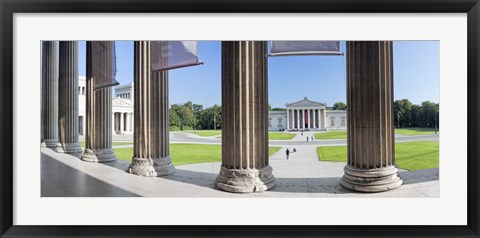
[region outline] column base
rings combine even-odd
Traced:
[[[80,144],[77,142],[73,143],[59,143],[55,151],[58,153],[63,153],[72,155],[76,157],[81,157],[83,152],[81,146],[80,148]]]
[[[272,169],[269,165],[261,169],[249,169],[245,170],[241,169],[229,169],[222,166],[217,180],[216,186],[220,189],[228,192],[239,193],[243,193],[262,192],[270,189],[275,186],[275,178],[272,173]]]
[[[347,164],[344,169],[345,173],[341,181],[341,185],[346,188],[350,190],[361,192],[381,192],[391,190],[399,187],[403,182],[397,174],[398,170],[395,166],[388,166],[384,168],[370,169],[361,169],[355,168]]]
[[[44,147],[51,148],[49,149],[55,150],[58,146],[58,139],[43,139],[41,143],[41,146]]]
[[[102,163],[115,161],[118,159],[115,157],[114,150],[112,149],[98,149],[94,150],[86,148],[81,158],[82,161],[98,163]]]
[[[150,159],[142,158],[137,158],[133,157],[132,162],[129,167],[128,170],[129,173],[134,174],[141,176],[150,177],[164,176],[175,172],[175,168],[170,157],[167,157]]]

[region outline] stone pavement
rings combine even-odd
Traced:
[[[56,153],[47,148],[41,148],[41,197],[75,197],[79,196],[96,197],[132,197],[136,196],[159,197],[298,197],[440,197],[439,169],[430,169],[418,171],[403,171],[399,173],[404,181],[404,185],[397,189],[391,191],[371,194],[351,192],[340,186],[340,181],[345,163],[335,162],[325,162],[316,160],[315,145],[289,146],[287,147],[292,151],[294,146],[297,150],[296,154],[291,152],[289,161],[285,159],[285,147],[271,157],[270,161],[276,181],[276,186],[271,190],[261,193],[237,194],[221,191],[215,188],[215,180],[219,171],[221,162],[195,164],[176,166],[177,170],[174,174],[163,177],[142,177],[130,174],[126,172],[129,163],[125,161],[119,161],[103,164],[84,162],[70,155]]]

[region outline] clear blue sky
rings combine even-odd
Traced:
[[[312,100],[326,103],[330,106],[339,101],[346,103],[345,56],[294,56],[292,57],[270,57],[268,62],[269,80],[269,101],[272,107],[284,107],[286,103],[301,100],[306,96]],[[395,41],[393,50],[394,76],[394,100],[407,98],[417,105],[426,100],[439,103],[439,41]],[[199,58],[206,63],[200,66],[170,70],[170,104],[183,103],[189,101],[209,107],[215,104],[221,104],[221,43],[217,41],[200,41],[198,45]],[[133,81],[133,41],[116,41],[117,57],[117,79],[122,85]],[[81,41],[79,45],[79,74],[85,76],[85,42]],[[341,50],[345,52],[345,43],[341,41]]]

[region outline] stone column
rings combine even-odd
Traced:
[[[133,138],[134,136],[134,153],[131,165],[129,167],[129,172],[137,175],[150,177],[167,175],[176,172],[169,154],[169,131],[168,102],[168,72],[151,73],[150,50],[150,41],[136,41],[134,44],[134,121],[135,119]]]
[[[87,41],[86,50],[86,121],[85,150],[81,160],[91,162],[106,162],[115,161],[116,159],[112,145],[112,115],[112,88],[108,87],[94,91],[94,81],[98,80],[105,82],[116,76],[115,75],[113,64],[115,55],[114,53],[115,47],[113,41],[105,41],[103,45],[104,53],[99,55],[94,52],[90,41]],[[94,66],[91,62],[97,62],[98,64]],[[100,70],[95,70],[96,67]]]
[[[125,134],[123,133],[124,131],[125,123],[124,118],[124,114],[122,111],[120,114],[120,134]]]
[[[222,119],[223,123],[222,134],[222,166],[217,181],[217,187],[222,190],[233,192],[257,192],[267,190],[275,186],[272,169],[269,165],[268,144],[268,94],[267,61],[266,55],[267,43],[263,41],[223,41],[222,46]]]
[[[306,120],[306,116],[305,115],[306,109],[302,109],[302,125],[303,129],[306,129],[305,120]]]
[[[348,134],[347,138],[348,148],[348,162],[344,170],[345,172],[341,184],[347,189],[364,192],[378,192],[390,190],[400,186],[403,182],[398,176],[394,156],[393,102],[392,41],[355,41],[347,43],[347,120]]]
[[[310,118],[311,120],[310,115],[310,109],[307,109],[307,128],[310,129]]]
[[[41,86],[42,90],[41,105],[42,103],[41,117],[42,121],[41,144],[42,147],[46,147],[54,149],[58,146],[58,91],[57,50],[57,45],[55,41],[42,41],[42,82]]]
[[[286,122],[287,126],[287,130],[291,129],[290,128],[289,120],[289,116],[290,110],[285,111],[287,112],[287,117],[286,118],[287,122],[286,120],[287,124]]]
[[[79,143],[79,128],[78,97],[79,93],[78,70],[78,42],[74,41],[60,41],[59,44],[59,122],[59,145],[56,149],[56,152],[61,153],[65,153],[80,157],[82,153],[82,150]]]
[[[317,115],[317,109],[313,109],[313,128],[316,129],[317,127],[317,118],[316,113]]]
[[[112,116],[112,134],[115,134],[115,114],[113,111]]]
[[[327,120],[326,115],[326,109],[323,109],[322,112],[322,124],[323,130],[326,130],[326,124]]]
[[[131,123],[131,129],[132,133],[134,130],[134,126],[135,124],[134,119],[134,115],[135,114],[131,113],[131,120],[132,118]]]

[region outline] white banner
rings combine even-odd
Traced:
[[[160,71],[178,68],[183,67],[192,66],[201,64],[198,60],[197,41],[151,41],[151,68],[152,72]]]
[[[115,80],[116,72],[116,61],[115,42],[111,41],[90,41],[91,49],[91,67],[93,80],[94,90],[97,90],[118,85],[120,84]]]
[[[278,56],[301,55],[341,55],[344,53],[340,52],[340,41],[271,41],[271,51],[270,56]]]

